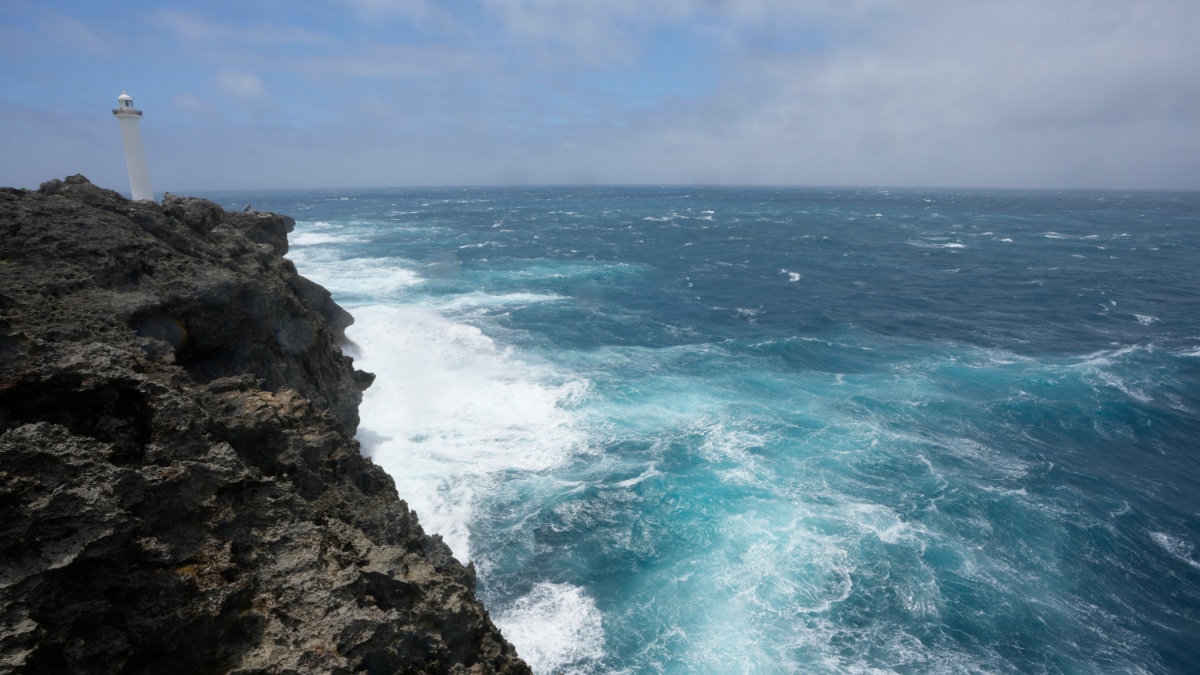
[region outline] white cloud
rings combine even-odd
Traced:
[[[372,21],[397,18],[403,18],[411,21],[422,28],[444,30],[450,30],[458,25],[452,13],[444,9],[437,4],[428,0],[336,0],[338,4],[351,6],[360,16]]]
[[[191,92],[180,92],[171,96],[170,101],[172,108],[181,115],[197,119],[215,120],[220,118],[217,102],[209,98],[205,98]]]
[[[180,136],[191,134],[195,152],[222,158],[254,139],[255,153],[244,158],[246,175],[213,174],[233,187],[595,180],[602,182],[688,182],[1099,187],[1200,187],[1200,39],[1200,4],[1166,0],[979,1],[805,0],[482,0],[437,4],[423,0],[315,0],[353,9],[362,21],[307,23],[297,13],[278,25],[239,24],[204,13],[163,12],[153,18],[179,46],[165,49],[163,72],[201,72],[203,80],[172,80],[167,94]],[[235,123],[215,136],[204,115],[218,110]],[[285,126],[299,136],[272,132]]]
[[[232,69],[225,69],[216,74],[214,85],[217,91],[224,96],[252,109],[264,109],[272,103],[272,99],[264,84],[258,76],[251,72]],[[225,101],[218,101],[219,106]]]
[[[58,45],[82,51],[97,56],[113,56],[119,47],[119,42],[116,36],[74,18],[51,11],[41,23],[41,30],[50,41]]]
[[[608,180],[738,182],[1111,187],[1200,184],[1200,81],[1191,64],[1200,63],[1200,42],[1190,38],[1200,26],[1200,8],[1172,2],[1097,2],[1083,3],[927,3],[904,10],[894,3],[854,3],[857,11],[839,15],[836,39],[821,50],[770,53],[736,40],[724,66],[725,77],[714,93],[626,121],[619,135],[596,128],[592,139],[577,134],[574,162],[585,161]],[[771,16],[769,3],[720,3],[717,9],[753,18]],[[805,30],[808,21],[794,10],[772,15],[777,29]],[[827,12],[821,3],[809,3],[814,16]],[[568,158],[547,156],[546,163],[565,162]]]
[[[180,38],[188,41],[212,44],[224,42],[236,42],[258,47],[290,44],[312,45],[332,42],[329,37],[301,27],[258,24],[251,26],[242,26],[212,21],[192,13],[172,10],[157,12],[151,15],[150,19],[153,24],[171,31]]]

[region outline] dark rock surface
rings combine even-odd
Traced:
[[[438,536],[426,536],[384,472],[362,456],[353,439],[362,389],[372,382],[336,346],[351,318],[283,258],[292,220],[270,213],[225,211],[207,200],[168,196],[162,205],[131,201],[76,176],[30,191],[0,188],[0,673],[262,673],[529,673],[474,596],[474,568],[460,566]]]

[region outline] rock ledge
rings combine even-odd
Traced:
[[[427,536],[384,472],[362,456],[354,439],[361,393],[374,376],[355,369],[337,346],[352,318],[283,257],[293,220],[276,214],[227,212],[207,200],[167,196],[162,204],[133,202],[76,176],[44,183],[38,191],[0,188],[0,673],[529,673],[474,596],[474,568],[460,565],[438,536]]]

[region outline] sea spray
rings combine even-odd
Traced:
[[[363,449],[390,472],[427,529],[445,535],[458,556],[476,562],[482,598],[538,672],[1043,672],[1052,670],[1186,672],[1200,666],[1200,651],[1189,637],[1200,623],[1199,513],[1200,309],[1200,195],[1071,193],[727,188],[430,189],[254,195],[254,204],[300,216],[291,256],[302,272],[330,288],[358,319],[348,332],[358,365],[379,375],[362,408]]]

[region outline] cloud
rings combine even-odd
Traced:
[[[885,2],[809,3],[737,2],[597,3],[542,0],[486,1],[503,39],[484,44],[371,45],[334,60],[303,64],[305,71],[320,72],[320,65],[384,83],[354,115],[354,129],[325,129],[341,153],[361,159],[348,165],[331,156],[318,165],[343,167],[340,178],[350,184],[500,182],[558,182],[586,177],[598,182],[944,185],[1014,187],[1200,187],[1200,82],[1189,65],[1200,61],[1200,44],[1188,37],[1200,24],[1200,10],[1169,2],[1068,1],[1054,6],[1020,0],[1000,4],[929,1],[918,6]],[[635,107],[623,105],[622,91],[597,96],[571,74],[648,67],[646,41],[655,26],[718,27],[731,39],[706,45],[721,57],[711,85],[685,96],[656,96]],[[534,56],[533,60],[507,60],[514,52]],[[768,50],[757,40],[764,36],[778,41]],[[820,33],[793,43],[787,36]]]
[[[40,28],[48,40],[58,45],[98,56],[108,57],[115,54],[119,45],[118,39],[113,35],[76,19],[51,11],[41,22]]]
[[[467,0],[455,4],[414,0],[315,0],[327,12],[294,13],[273,24],[255,8],[218,18],[203,8],[154,14],[151,32],[130,32],[142,69],[138,101],[165,103],[174,119],[155,116],[199,153],[176,171],[182,181],[207,152],[218,163],[251,140],[256,152],[245,158],[245,177],[223,172],[203,176],[236,187],[572,181],[674,183],[687,182],[1087,187],[1200,187],[1200,81],[1192,64],[1200,62],[1200,4],[1163,0],[1063,0],[1059,3],[862,0]],[[49,72],[104,74],[86,64],[65,69],[38,60],[13,81],[22,101],[35,106]],[[119,17],[85,25],[101,37],[123,20]],[[238,122],[214,131],[207,114]],[[329,7],[352,9],[329,21]]]
[[[170,96],[170,104],[177,113],[187,117],[206,120],[216,120],[220,118],[219,110],[216,102],[210,99],[206,99],[191,92],[180,92]]]
[[[696,12],[697,3],[690,0],[661,0],[657,2],[639,2],[635,0],[482,0],[488,14],[498,20],[507,45],[516,52],[523,52],[534,57],[540,67],[556,70],[611,66],[628,66],[635,63],[644,51],[642,40],[654,27],[684,20]]]
[[[214,85],[217,91],[224,96],[254,110],[262,110],[268,107],[273,103],[272,99],[265,86],[256,74],[251,72],[232,69],[225,69],[216,74]]]
[[[930,2],[904,11],[886,3],[860,3],[853,22],[841,15],[834,40],[822,50],[764,51],[743,44],[725,52],[724,77],[714,91],[625,119],[619,134],[594,128],[595,139],[578,136],[576,158],[586,158],[609,179],[657,182],[687,181],[690,175],[720,182],[1107,187],[1200,184],[1200,126],[1200,82],[1189,65],[1200,61],[1200,44],[1186,36],[1200,26],[1200,12],[1174,3],[1068,3],[1047,7],[1040,3],[971,4]],[[753,15],[763,2],[716,9]],[[808,25],[793,11],[775,16],[778,24],[790,17],[797,31]]]
[[[451,30],[459,25],[452,13],[427,0],[336,0],[337,4],[351,6],[359,16],[372,21],[391,19],[399,17],[409,20],[420,27],[428,29]]]
[[[180,38],[188,41],[212,44],[231,42],[244,43],[254,47],[285,45],[315,45],[331,43],[331,38],[298,26],[282,26],[266,24],[243,26],[214,22],[195,14],[179,11],[160,11],[151,15],[150,20],[153,24],[171,31]]]

